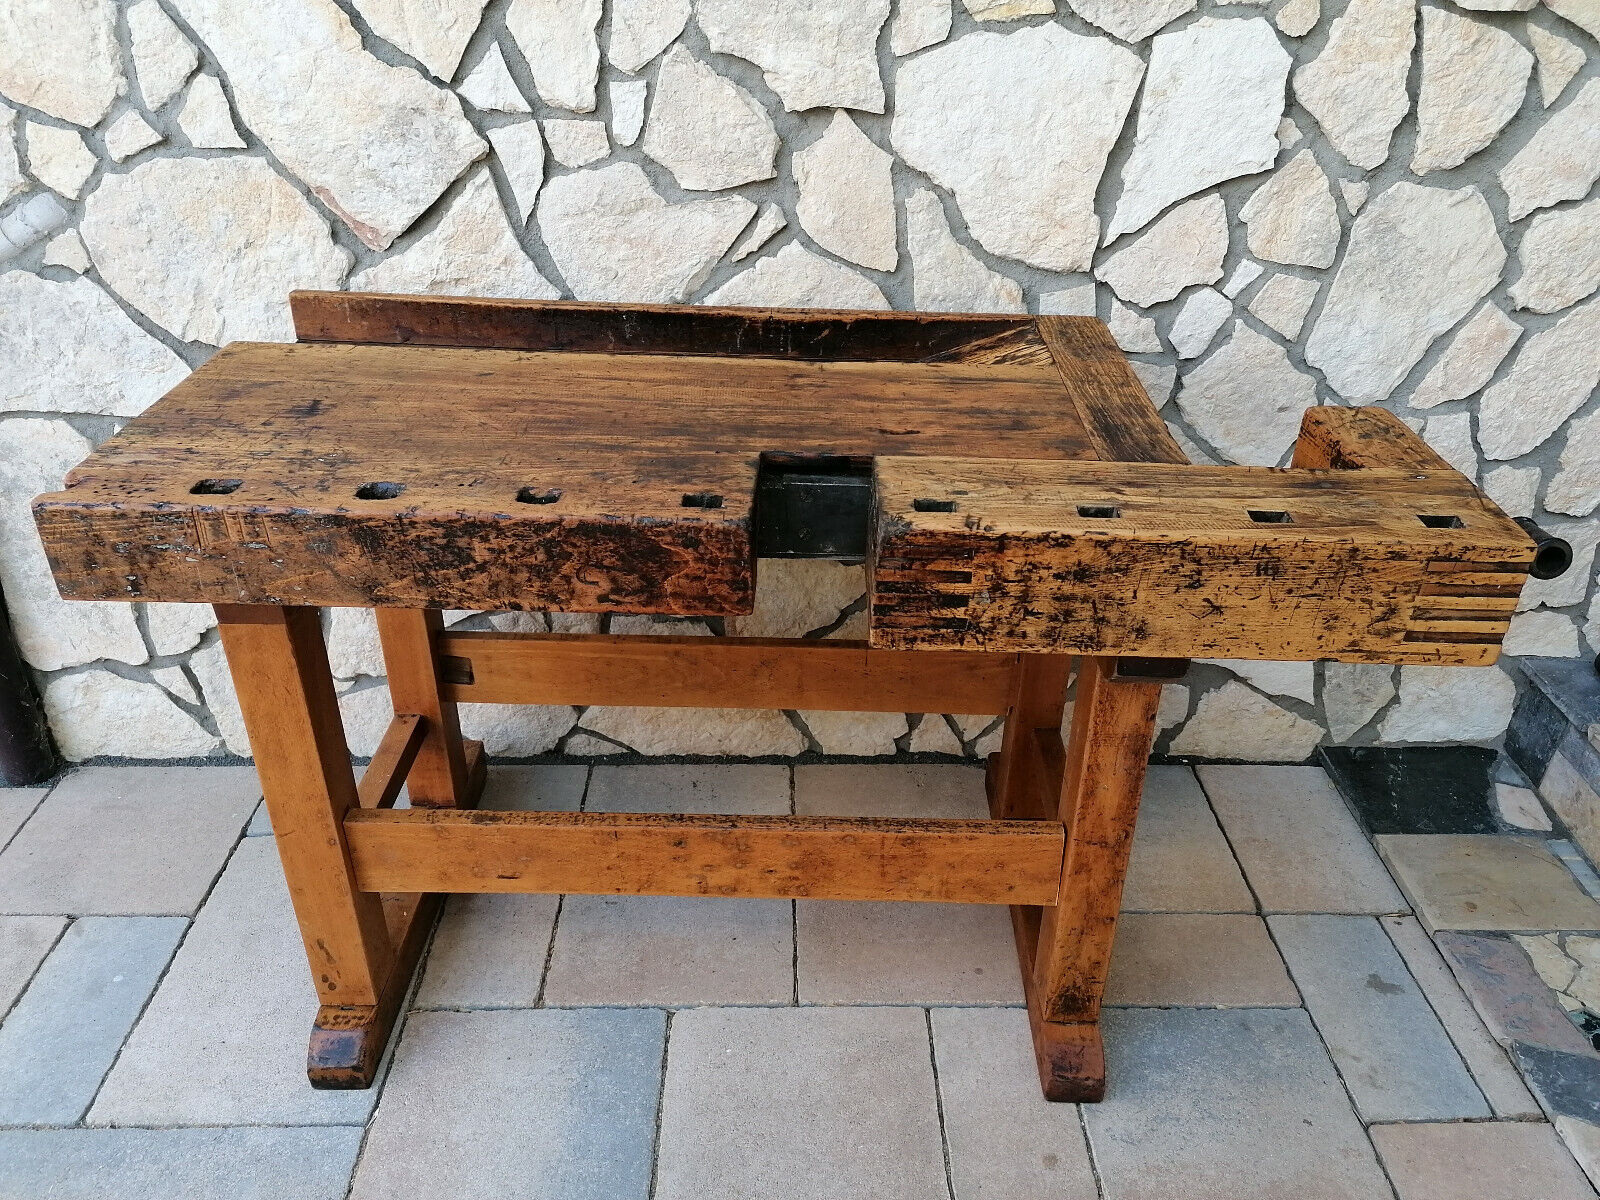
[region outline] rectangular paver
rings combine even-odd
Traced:
[[[67,918],[52,916],[0,916],[0,1021],[4,1018],[66,926]]]
[[[989,815],[982,767],[959,765],[839,764],[807,764],[794,767],[795,813],[812,815],[984,819]]]
[[[1491,1197],[1526,1197],[1530,1200],[1594,1200],[1595,1193],[1549,1124],[1519,1122],[1513,1123],[1377,1125],[1370,1133],[1400,1200],[1486,1200]]]
[[[615,812],[677,812],[707,814],[788,814],[791,808],[789,767],[778,765],[751,764],[647,764],[622,766],[595,765],[585,806],[588,811]]]
[[[555,895],[463,894],[448,897],[413,1001],[417,1007],[533,1007],[539,995],[558,903]]]
[[[922,1009],[879,1007],[873,1008],[695,1009],[674,1015],[662,1107],[655,1200],[748,1200],[752,1197],[782,1197],[786,1200],[941,1200],[947,1193],[928,1031]]]
[[[1419,987],[1445,1028],[1496,1116],[1520,1118],[1540,1116],[1540,1110],[1508,1058],[1476,1013],[1431,939],[1413,916],[1380,917],[1381,922]]]
[[[1159,765],[1148,768],[1122,900],[1124,910],[1148,912],[1253,912],[1256,906],[1227,842],[1191,768]]]
[[[522,1200],[647,1200],[665,1033],[665,1015],[657,1010],[414,1012],[408,1020],[355,1177],[350,1200],[477,1200],[514,1196]]]
[[[1248,879],[1266,912],[1394,913],[1406,911],[1403,898],[1324,771],[1320,767],[1202,766],[1196,770]]]
[[[1148,1006],[1252,1007],[1297,1006],[1301,1001],[1261,918],[1244,914],[1160,914],[1126,913],[1119,919],[1104,1000],[1107,1005]]]
[[[778,899],[573,895],[565,897],[555,940],[544,997],[548,1005],[649,1005],[669,1007],[703,1004],[787,1004],[793,1000],[793,927],[791,901]]]
[[[1364,1120],[1372,1121],[1465,1119],[1491,1116],[1488,1105],[1399,954],[1375,918],[1347,916],[1278,916],[1270,919],[1271,927],[1309,1010]]]
[[[49,789],[48,788],[0,788],[0,849],[4,848],[11,838],[36,809]]]
[[[255,771],[248,767],[87,767],[73,771],[58,784],[0,856],[0,912],[121,915],[192,914],[211,885],[260,796]]]
[[[1432,931],[1451,930],[1519,931],[1566,930],[1600,930],[1600,904],[1582,892],[1566,867],[1537,839],[1491,835],[1389,835],[1376,838],[1377,847],[1414,906],[1420,920]]]
[[[361,1124],[376,1098],[373,1091],[314,1091],[306,1080],[305,1063],[309,1029],[318,1003],[274,844],[267,838],[246,838],[238,847],[98,1096],[87,1120],[96,1125]]]
[[[803,1004],[1022,1004],[1021,978],[1009,912],[1004,906],[925,903],[801,901],[795,902],[799,1001]]]
[[[229,1129],[85,1129],[0,1131],[0,1196],[8,1200],[225,1200],[344,1200],[363,1131],[358,1128],[233,1128]]]
[[[480,807],[494,810],[573,811],[578,809],[582,800],[588,768],[581,765],[554,764],[522,765],[505,764],[489,766]]]
[[[1244,1197],[1278,1200],[1374,1200],[1390,1193],[1362,1128],[1306,1014],[1300,1010],[1111,1009],[1101,1017],[1106,1042],[1108,1093],[1105,1101],[1082,1109],[1106,1200],[1239,1200]]]
[[[1040,1092],[1026,1013],[1018,1008],[935,1009],[931,1014],[939,1089],[954,1192],[958,1200],[1016,1200],[1025,1196],[1053,1200],[1095,1200],[1098,1195],[1077,1108],[1045,1101]]]
[[[31,984],[0,1028],[0,1125],[64,1125],[76,1122],[85,1112],[184,934],[186,919],[173,917],[95,918],[76,920],[41,965]]]

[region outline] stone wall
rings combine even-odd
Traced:
[[[1385,403],[1514,514],[1535,514],[1579,548],[1568,577],[1529,588],[1510,633],[1513,652],[1567,655],[1600,648],[1600,607],[1592,599],[1600,481],[1600,196],[1600,4],[1595,0],[1271,0],[897,0],[706,0],[188,0],[0,0],[0,581],[68,757],[247,754],[208,609],[61,603],[55,596],[25,506],[113,430],[228,340],[288,338],[285,292],[303,287],[621,300],[1093,313],[1107,321],[1195,460],[1282,463],[1305,407]],[[1510,716],[1513,686],[1501,670],[1206,663],[1167,694],[1160,750],[1220,757],[1300,760],[1320,741],[1492,740]],[[497,753],[776,754],[984,753],[997,740],[982,718],[588,709],[472,709],[466,724]],[[863,625],[859,568],[768,564],[758,613],[689,632],[850,636]],[[365,614],[330,613],[330,644],[356,751],[370,752],[386,715],[381,661]],[[545,616],[451,614],[469,627],[547,628]],[[611,631],[661,629],[649,620],[616,618]],[[557,617],[557,629],[597,629],[596,618]]]

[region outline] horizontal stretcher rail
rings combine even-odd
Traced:
[[[363,809],[350,811],[343,822],[358,888],[371,892],[430,892],[570,893],[927,901],[1052,905],[1057,901],[1064,850],[1064,828],[1059,822],[714,815]]]
[[[1001,714],[1009,705],[1018,656],[1010,653],[876,650],[859,641],[825,640],[446,632],[437,641],[449,698],[458,702],[650,706]]]

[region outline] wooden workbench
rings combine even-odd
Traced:
[[[230,345],[101,447],[34,510],[63,597],[214,604],[321,1004],[311,1036],[310,1078],[321,1087],[369,1085],[443,893],[568,892],[960,901],[1011,904],[1044,1092],[1053,1099],[1097,1100],[1105,1086],[1098,1014],[1160,687],[1191,656],[1476,664],[1493,661],[1534,553],[1530,538],[1387,412],[1320,408],[1308,413],[1291,470],[1189,466],[1101,323],[1085,318],[730,310],[295,293],[296,345]],[[477,702],[753,707],[1007,714],[1004,747],[990,764],[990,821],[475,811],[483,776],[481,748],[461,737],[456,705]],[[446,633],[443,608],[735,615],[752,610],[760,555],[863,555],[869,564],[872,621],[867,642]],[[321,606],[375,607],[396,717],[358,784],[351,767],[317,615]],[[1066,743],[1058,734],[1076,662],[1076,698]],[[413,808],[391,807],[405,785]]]

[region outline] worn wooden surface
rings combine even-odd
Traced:
[[[1040,904],[1055,899],[1062,869],[1062,826],[1053,820],[1037,822],[565,812],[455,812],[447,810],[355,810],[344,823],[357,883],[363,890],[468,892],[640,894]]]
[[[455,703],[443,694],[436,643],[443,631],[443,616],[438,610],[378,609],[375,618],[385,663],[387,687],[396,714],[416,714],[424,718],[423,739],[406,779],[411,804],[422,807],[460,807],[472,788]]]
[[[1311,409],[1304,414],[1292,458],[1292,467],[1314,469],[1346,469],[1384,467],[1400,469],[1451,470],[1450,465],[1393,413],[1378,407],[1348,408],[1325,406]]]
[[[873,650],[860,641],[824,640],[445,632],[439,640],[448,697],[457,702],[839,710],[844,711],[936,712],[956,702],[966,714],[1000,714],[1007,710],[1018,656],[967,652],[938,653]]]
[[[426,736],[428,723],[421,715],[395,715],[387,728],[358,783],[358,793],[360,808],[391,808],[407,783],[407,778]]]
[[[872,584],[871,644],[888,648],[987,649],[1113,655],[1363,661],[1479,665],[1494,661],[1534,554],[1532,540],[1466,480],[1451,469],[1276,470],[1261,468],[879,457],[876,464],[879,513]],[[948,511],[923,511],[937,501]]]

